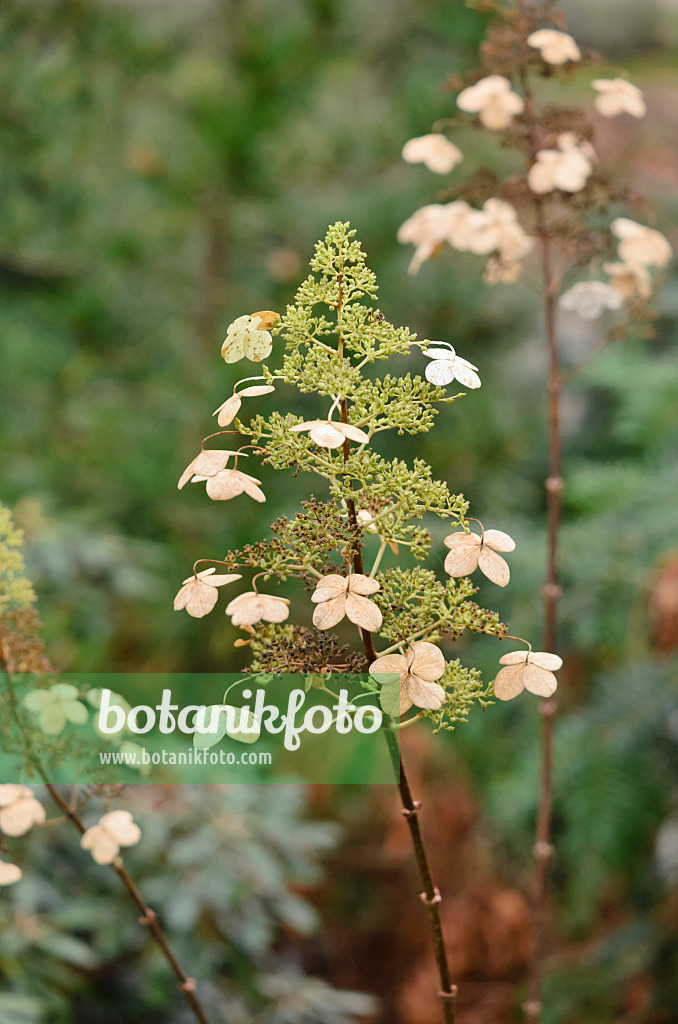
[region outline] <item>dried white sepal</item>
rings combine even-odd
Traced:
[[[539,195],[548,193],[557,189],[570,193],[576,193],[584,188],[593,169],[593,161],[595,154],[590,144],[581,142],[573,132],[566,132],[558,136],[556,149],[544,149],[537,152],[535,161],[528,172],[528,185],[533,192]]]
[[[569,61],[581,61],[581,52],[574,38],[566,33],[551,29],[543,29],[532,33],[526,40],[531,47],[539,50],[543,60],[547,63],[553,65],[561,65]]]
[[[497,698],[504,701],[512,699],[525,689],[541,697],[550,697],[557,690],[557,679],[553,673],[562,667],[562,660],[559,656],[546,652],[535,652],[522,650],[508,653],[498,660],[505,667],[500,670],[494,681],[494,691]]]
[[[658,231],[640,224],[628,218],[618,218],[611,224],[611,232],[619,239],[618,252],[622,261],[632,266],[650,267],[654,266],[663,267],[667,265],[671,259],[673,250],[667,239]]]
[[[488,530],[480,536],[474,533],[454,533],[444,539],[444,543],[450,549],[444,564],[446,573],[454,577],[463,577],[469,575],[478,567],[493,582],[504,588],[510,582],[510,571],[508,565],[498,552],[509,552],[515,549],[515,543],[511,537],[502,531]]]
[[[311,599],[316,606],[313,616],[313,623],[319,629],[324,630],[338,624],[345,617],[366,631],[374,632],[382,625],[382,615],[380,609],[366,596],[378,592],[380,588],[377,581],[363,574],[350,574],[345,577],[338,574],[330,574],[318,581]]]
[[[369,436],[363,431],[353,425],[327,419],[323,420],[306,421],[289,428],[291,432],[295,433],[308,431],[312,440],[321,447],[332,449],[340,447],[346,439],[361,443],[369,443]]]
[[[231,616],[233,625],[238,626],[251,626],[262,620],[274,623],[279,623],[288,619],[290,600],[272,595],[266,595],[251,591],[242,594],[232,600],[226,608],[226,614]]]
[[[102,865],[112,863],[118,855],[121,847],[127,847],[137,844],[141,837],[141,829],[133,821],[132,814],[124,810],[115,810],[104,815],[97,824],[88,829],[81,838],[81,848],[90,851],[95,862]]]
[[[403,145],[402,156],[407,163],[422,163],[430,170],[435,173],[442,174],[450,173],[457,164],[463,160],[463,155],[456,145],[438,133],[431,133],[411,139]]]
[[[559,304],[562,309],[574,313],[583,319],[590,320],[597,319],[606,309],[615,310],[622,308],[623,302],[620,292],[611,285],[603,282],[595,281],[585,281],[575,285],[560,297]]]
[[[31,789],[23,785],[6,784],[0,786],[0,831],[8,836],[15,837],[26,834],[34,825],[43,823],[46,818],[45,810],[41,803],[36,799]]]
[[[185,609],[191,617],[199,618],[203,617],[213,610],[218,598],[217,588],[242,578],[240,574],[231,574],[217,575],[215,568],[210,568],[186,579],[174,600],[174,610],[180,610]]]
[[[595,100],[595,107],[600,114],[606,117],[614,117],[625,112],[637,118],[645,116],[647,110],[642,91],[630,82],[618,76],[614,79],[594,79],[591,84],[598,94]]]
[[[436,681],[443,675],[445,668],[445,659],[438,647],[427,641],[418,641],[409,646],[406,653],[385,655],[370,665],[369,672],[376,679],[382,682],[382,688],[387,690],[386,702],[402,715],[414,705],[423,709],[438,710],[445,699],[445,691]],[[388,691],[392,689],[396,691],[395,705],[391,705]]]
[[[500,130],[510,127],[514,117],[524,111],[524,102],[521,96],[512,91],[510,81],[502,75],[490,75],[462,91],[457,98],[457,106],[465,112],[478,113],[481,124],[490,130]]]
[[[437,386],[444,386],[451,383],[455,379],[464,386],[473,389],[479,388],[481,383],[476,366],[456,355],[454,348],[446,343],[435,342],[424,351],[424,355],[433,360],[425,369],[426,380]]]
[[[22,871],[18,866],[0,859],[0,887],[11,885],[19,881],[22,876]]]

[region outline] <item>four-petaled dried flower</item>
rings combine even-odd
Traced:
[[[537,152],[536,161],[531,167],[528,173],[528,185],[535,194],[544,194],[557,189],[571,193],[576,193],[584,188],[593,169],[592,160],[595,154],[590,144],[580,142],[573,132],[565,132],[557,137],[557,149],[545,149]]]
[[[91,851],[94,860],[99,864],[111,864],[118,855],[121,847],[128,847],[136,844],[141,837],[141,830],[133,821],[132,814],[124,810],[115,810],[104,815],[97,825],[90,827],[83,835],[81,839],[81,848]]]
[[[560,298],[559,304],[564,310],[573,312],[583,319],[593,320],[600,316],[605,309],[615,310],[621,308],[623,300],[619,290],[609,284],[596,281],[588,281],[576,284]]]
[[[224,585],[242,578],[240,574],[234,574],[214,575],[216,571],[214,568],[208,568],[184,580],[181,588],[174,599],[174,610],[186,609],[189,615],[196,618],[201,618],[213,610],[218,598],[217,588]]]
[[[457,98],[457,106],[465,112],[478,113],[480,121],[487,129],[501,130],[510,126],[515,115],[522,113],[524,106],[524,100],[511,90],[511,84],[508,79],[500,75],[490,75],[462,91]]]
[[[398,243],[415,245],[415,252],[408,269],[408,274],[416,274],[424,261],[428,260],[448,240],[450,229],[450,218],[449,207],[453,205],[429,204],[420,208],[399,227],[397,235]],[[470,210],[469,204],[463,204]]]
[[[38,725],[42,732],[48,735],[57,735],[62,732],[67,722],[78,724],[83,724],[87,721],[88,715],[86,707],[78,699],[79,692],[76,686],[66,683],[59,683],[48,688],[32,690],[26,695],[23,701],[25,707],[30,711],[38,714]]]
[[[500,670],[494,681],[494,693],[499,700],[507,701],[517,696],[525,689],[541,697],[549,697],[557,690],[557,680],[553,673],[562,667],[562,660],[559,656],[546,652],[517,651],[508,653],[499,659],[501,665],[507,666]]]
[[[400,715],[404,714],[413,705],[423,709],[438,710],[445,700],[445,691],[436,681],[443,675],[445,668],[445,660],[441,651],[432,643],[425,641],[418,641],[409,646],[406,654],[389,654],[377,659],[370,667],[370,674],[377,678],[387,675],[398,675],[400,679]]]
[[[15,837],[26,834],[34,825],[43,823],[46,817],[45,810],[41,803],[37,800],[29,787],[21,785],[6,784],[0,786],[0,830],[8,836]]]
[[[380,628],[382,624],[382,612],[366,595],[377,593],[380,589],[378,581],[365,575],[352,573],[345,577],[338,574],[330,574],[319,580],[311,599],[317,606],[314,611],[313,622],[318,629],[325,630],[336,625],[346,616],[349,620],[363,629],[372,632]]]
[[[527,39],[528,45],[539,50],[542,58],[547,63],[553,65],[560,65],[570,61],[581,61],[581,52],[575,40],[569,34],[552,29],[543,29],[532,33]]]
[[[260,362],[269,356],[272,350],[272,336],[266,328],[271,327],[279,319],[279,315],[272,311],[261,311],[250,315],[245,315],[237,319],[228,327],[226,336],[221,349],[222,356],[227,363],[234,363],[246,357],[254,362]]]
[[[606,117],[613,117],[625,112],[637,118],[643,117],[646,113],[646,107],[641,90],[625,79],[619,77],[614,79],[596,79],[592,81],[592,86],[598,93],[595,102],[595,106],[599,113]]]
[[[11,885],[19,881],[22,876],[22,871],[18,866],[0,859],[0,887]]]
[[[611,277],[611,285],[619,292],[623,299],[629,299],[636,295],[643,299],[647,299],[652,295],[653,289],[651,278],[646,268],[638,264],[629,264],[622,262],[607,262],[603,264],[603,268]]]
[[[229,500],[244,493],[261,503],[267,500],[260,486],[261,481],[236,469],[224,469],[215,475],[207,478],[206,491],[211,500]],[[198,482],[202,478],[197,478]]]
[[[495,198],[490,198],[484,204],[482,211],[476,211],[477,217],[470,222],[471,234],[467,247],[475,254],[485,255],[496,251],[508,258],[519,259],[527,255],[534,247],[534,240],[528,236],[518,221],[516,209],[508,202]]]
[[[210,449],[202,451],[191,461],[182,474],[177,485],[181,490],[190,479],[197,483],[215,475],[225,468],[230,457],[236,453],[229,450]]]
[[[667,265],[672,255],[672,248],[668,241],[659,231],[647,227],[627,218],[617,218],[611,225],[612,233],[619,239],[618,252],[622,261],[628,264],[646,267],[654,266],[663,267]]]
[[[447,174],[463,159],[463,155],[456,145],[451,142],[440,133],[432,133],[411,139],[403,146],[402,156],[405,161],[411,163],[422,163],[432,172],[440,174]]]
[[[226,608],[226,614],[231,615],[233,626],[251,626],[262,620],[274,623],[279,623],[288,619],[290,600],[271,595],[262,594],[252,591],[241,594],[232,600]]]
[[[331,449],[339,448],[346,439],[362,443],[369,443],[369,437],[364,431],[352,425],[328,419],[303,422],[288,429],[292,432],[308,431],[311,438],[317,445]]]
[[[425,375],[428,381],[434,385],[441,386],[447,385],[455,379],[465,386],[474,389],[479,388],[481,383],[476,366],[456,355],[454,348],[447,342],[433,342],[431,347],[424,351],[424,355],[433,361],[426,366]]]
[[[445,571],[452,577],[461,577],[469,575],[479,567],[488,579],[502,587],[506,586],[510,579],[510,572],[507,563],[497,552],[509,552],[515,550],[515,542],[508,534],[497,530],[486,530],[479,536],[474,533],[454,533],[445,538],[444,543],[450,549],[444,564]]]
[[[276,391],[272,385],[257,385],[249,386],[237,392],[237,384],[232,396],[216,409],[213,415],[217,415],[219,426],[224,427],[229,425],[233,420],[237,414],[241,406],[241,401],[242,397],[255,397],[264,395]]]

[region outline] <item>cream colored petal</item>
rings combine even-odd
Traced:
[[[67,701],[62,704],[64,714],[67,720],[73,724],[83,724],[87,722],[88,716],[87,708],[79,701]]]
[[[376,678],[388,675],[398,675],[402,677],[406,676],[408,668],[407,659],[404,655],[398,654],[390,654],[379,658],[369,666],[369,673]]]
[[[119,853],[120,846],[115,837],[106,829],[98,825],[91,828],[82,836],[81,843],[82,848],[89,850],[95,862],[102,865],[111,863]]]
[[[496,551],[505,552],[510,552],[514,550],[516,545],[512,538],[507,534],[501,531],[495,530],[486,530],[483,535],[483,543]]]
[[[342,595],[317,604],[313,614],[313,622],[317,629],[324,630],[330,628],[338,624],[345,617],[345,611],[346,597]]]
[[[351,440],[361,443],[369,443],[369,436],[361,429],[349,424],[337,424],[336,428],[346,437]]]
[[[345,613],[349,620],[363,629],[373,632],[379,629],[383,620],[381,611],[372,601],[365,597],[359,596],[353,593],[348,593],[345,600]]]
[[[527,662],[524,671],[523,682],[526,689],[535,694],[544,697],[549,697],[557,690],[557,680],[554,674],[541,668],[530,662]]]
[[[235,418],[241,406],[241,399],[238,394],[234,394],[217,409],[215,413],[218,417],[217,423],[223,427],[228,426]]]
[[[239,396],[252,397],[257,397],[274,392],[275,391],[275,387],[271,385],[253,385],[241,389],[238,393]]]
[[[33,712],[39,712],[48,704],[52,702],[53,698],[49,690],[45,689],[31,691],[24,697],[23,702],[25,708]]]
[[[516,665],[525,663],[529,652],[525,650],[509,652],[499,659],[500,664],[505,665]]]
[[[262,331],[251,329],[246,332],[243,345],[243,350],[246,357],[254,362],[260,362],[271,354],[273,343],[271,334],[267,331]]]
[[[197,618],[203,617],[211,612],[217,602],[218,596],[218,592],[216,588],[207,585],[200,580],[196,580],[193,584],[188,584],[185,588],[189,591],[188,598],[183,606],[190,616]],[[175,610],[179,610],[177,607],[175,602]]]
[[[261,595],[260,600],[262,608],[262,617],[267,621],[273,623],[279,623],[285,621],[289,616],[289,609],[290,601],[285,599],[269,595]]]
[[[193,470],[194,464],[196,460],[194,459],[189,464],[183,472],[180,477],[177,486],[177,488],[181,490],[185,485],[192,478],[194,474]]]
[[[141,837],[141,831],[138,825],[134,823],[130,812],[123,810],[117,810],[104,815],[98,824],[114,836],[120,846],[130,846],[136,844]]]
[[[241,574],[221,574],[219,575],[213,575],[202,581],[207,585],[213,587],[219,587],[230,583],[242,578]]]
[[[253,591],[239,595],[235,598],[227,605],[226,614],[232,616],[232,621],[235,626],[250,626],[260,621],[262,617],[262,608],[258,594]]]
[[[408,684],[409,678],[406,674],[401,681],[400,686],[400,714],[401,716],[412,707],[413,703],[408,690]]]
[[[10,805],[0,810],[0,830],[9,837],[16,837],[26,834],[35,824],[45,821],[45,811],[41,804],[31,796],[30,797],[20,798]]]
[[[2,860],[0,860],[0,887],[10,885],[19,881],[22,876],[22,871],[18,866]]]
[[[426,641],[418,641],[411,645],[412,656],[410,661],[411,671],[424,681],[430,683],[440,678],[445,668],[445,660],[443,654],[436,645]]]
[[[454,361],[453,367],[455,379],[465,387],[472,389],[476,389],[481,387],[481,381],[479,376],[467,361],[457,357]]]
[[[66,719],[61,702],[54,702],[46,706],[40,714],[38,720],[38,725],[41,731],[46,735],[57,735],[63,731],[66,723]]]
[[[326,601],[334,597],[346,595],[348,587],[348,579],[338,574],[329,574],[317,582],[315,591],[311,598],[314,603]]]
[[[25,787],[12,784],[2,784],[0,787],[0,808],[12,804],[27,792],[32,792]]]
[[[339,429],[327,422],[321,422],[316,426],[312,427],[310,431],[310,436],[315,443],[322,447],[333,449],[341,446],[344,441],[344,437]]]
[[[427,380],[436,386],[442,387],[450,383],[454,380],[454,361],[449,359],[447,360],[436,360],[427,365],[425,369],[425,375]]]
[[[206,485],[206,490],[209,497],[213,500],[229,500],[241,494],[244,489],[244,483],[242,479],[242,475],[232,470],[224,470],[208,479]]]
[[[420,678],[415,674],[410,674],[407,679],[406,686],[407,693],[413,704],[420,708],[425,709],[436,710],[440,708],[445,699],[445,692],[441,686],[434,682],[428,682]]]
[[[261,504],[266,501],[266,496],[259,486],[259,482],[252,477],[251,477],[243,473],[243,488],[246,494]]]
[[[244,347],[244,343],[245,337],[244,332],[241,330],[236,333],[227,336],[222,345],[221,350],[221,354],[227,364],[235,363],[243,358],[245,354]]]
[[[529,652],[528,663],[549,671],[556,671],[560,669],[563,663],[561,658],[557,655],[545,652]]]
[[[229,450],[209,449],[200,453],[193,462],[193,473],[200,476],[207,477],[213,476],[225,469],[229,459],[234,453]]]
[[[444,564],[445,571],[451,576],[458,577],[469,575],[478,567],[480,550],[479,538],[472,534],[455,534],[445,539],[445,543],[450,549]]]
[[[289,432],[301,432],[310,430],[311,428],[323,423],[326,423],[326,421],[316,420],[311,421],[306,421],[295,425],[289,428]]]
[[[349,592],[364,596],[378,592],[380,588],[379,583],[374,579],[363,574],[353,573],[347,577],[347,588]]]
[[[510,582],[510,571],[507,563],[502,557],[490,548],[483,546],[480,550],[478,557],[478,565],[486,577],[499,586],[504,587]]]
[[[511,665],[501,669],[494,680],[494,692],[496,697],[504,702],[514,698],[520,694],[524,688],[523,676],[525,671],[525,664]]]

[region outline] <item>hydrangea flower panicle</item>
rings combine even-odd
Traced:
[[[378,680],[380,676],[398,675],[400,680],[400,715],[404,714],[413,705],[423,709],[438,710],[445,700],[445,691],[436,681],[443,675],[445,668],[445,659],[438,647],[427,641],[418,641],[408,646],[406,654],[395,654],[385,655],[370,665],[369,673]]]
[[[515,542],[508,534],[497,530],[482,531],[481,537],[474,533],[453,533],[444,539],[445,545],[450,549],[444,564],[445,571],[452,577],[467,577],[479,567],[487,578],[503,588],[510,582],[510,572],[508,564],[497,552],[512,552],[515,548]]]
[[[474,85],[462,90],[457,99],[457,106],[465,112],[478,113],[481,124],[490,130],[501,130],[509,127],[515,116],[523,112],[524,104],[522,97],[512,91],[510,81],[503,76],[494,74],[480,80]]]
[[[402,156],[407,163],[422,163],[430,170],[435,173],[442,174],[450,173],[457,164],[463,160],[463,155],[456,145],[439,133],[432,133],[411,139],[403,145]]]
[[[46,818],[45,810],[41,803],[36,799],[31,789],[23,785],[5,784],[0,786],[0,831],[11,838],[26,834],[34,825],[43,823]]]
[[[128,811],[122,810],[115,810],[104,815],[97,825],[90,827],[81,837],[81,848],[90,851],[95,862],[102,865],[112,863],[119,854],[121,847],[128,847],[137,844],[141,837],[141,831],[138,825],[133,822],[132,814]]]
[[[562,660],[559,656],[545,652],[522,651],[509,652],[498,660],[504,667],[498,673],[494,681],[494,691],[497,698],[505,702],[517,696],[525,689],[541,697],[551,697],[557,688],[557,679],[553,673],[562,667]]]
[[[477,372],[478,368],[469,362],[456,355],[454,348],[446,342],[434,342],[424,351],[424,355],[433,361],[426,366],[425,373],[426,379],[431,383],[437,386],[444,386],[451,383],[455,379],[464,386],[475,390],[481,386],[481,382]]]
[[[209,568],[185,579],[174,600],[174,610],[186,610],[190,616],[197,618],[203,617],[213,610],[218,598],[218,592],[217,588],[242,578],[240,574],[231,574],[215,575],[215,568]]]
[[[345,577],[338,574],[329,574],[318,581],[311,600],[316,606],[313,616],[313,623],[319,630],[326,630],[338,624],[345,617],[361,628],[374,633],[382,624],[382,614],[379,608],[366,596],[378,592],[380,587],[376,580],[363,574],[352,573]]]

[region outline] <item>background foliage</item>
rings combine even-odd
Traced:
[[[518,634],[538,635],[543,554],[544,356],[535,298],[523,287],[486,290],[472,261],[448,253],[407,279],[408,253],[395,244],[396,227],[422,202],[435,199],[438,180],[398,159],[401,144],[453,110],[443,80],[474,65],[485,17],[457,0],[215,0],[189,4],[6,0],[0,12],[0,323],[1,495],[23,527],[50,658],[62,670],[236,670],[242,663],[228,619],[197,622],[171,612],[170,599],[198,551],[219,555],[250,540],[297,503],[293,487],[253,510],[225,512],[198,493],[176,494],[174,483],[234,382],[218,355],[226,325],[245,311],[281,308],[290,301],[318,236],[336,219],[352,221],[377,273],[386,317],[427,337],[447,339],[482,369],[483,389],[444,409],[433,432],[407,441],[478,515],[517,538],[511,585],[493,604]],[[566,398],[563,672],[556,811],[556,889],[548,1022],[665,1022],[677,1019],[678,852],[675,651],[678,641],[678,555],[675,526],[678,282],[671,277],[662,295],[654,339],[631,338],[607,351],[578,378]],[[342,987],[382,995],[384,1020],[425,1023],[436,1013],[417,997],[427,958],[425,941],[399,906],[413,887],[389,794],[355,790],[297,795],[288,803],[245,791],[191,797],[138,792],[157,835],[134,853],[190,962],[230,1000],[258,1019],[328,1021],[325,989],[307,1016],[268,1017],[251,981],[308,969]],[[431,836],[451,905],[453,952],[467,980],[463,1024],[510,1021],[519,1003],[526,875],[532,839],[536,767],[536,709],[527,699],[481,714],[431,749],[423,733],[410,751],[438,816]],[[3,1022],[181,1020],[164,982],[116,893],[91,873],[82,895],[70,839],[53,831],[30,839],[31,880],[2,895]],[[650,196],[675,249],[678,214],[675,53],[657,42],[677,37],[671,10],[628,1],[610,36],[615,55],[647,93],[648,120],[600,124],[599,155]],[[305,847],[302,871],[275,868],[279,836],[308,815],[341,820],[346,843],[318,896],[325,931],[310,946],[299,939],[314,923],[294,893],[326,845],[322,831]],[[268,837],[256,843],[255,872],[246,872],[234,843],[214,853],[233,875],[236,894],[209,880],[209,819],[237,817],[243,800]],[[606,49],[606,7],[568,3],[579,42]],[[573,362],[596,344],[590,327],[566,320],[565,341]],[[470,165],[484,161],[483,142],[457,137]],[[479,639],[472,655],[490,670],[497,651]],[[388,951],[389,971],[376,961],[374,946]]]

